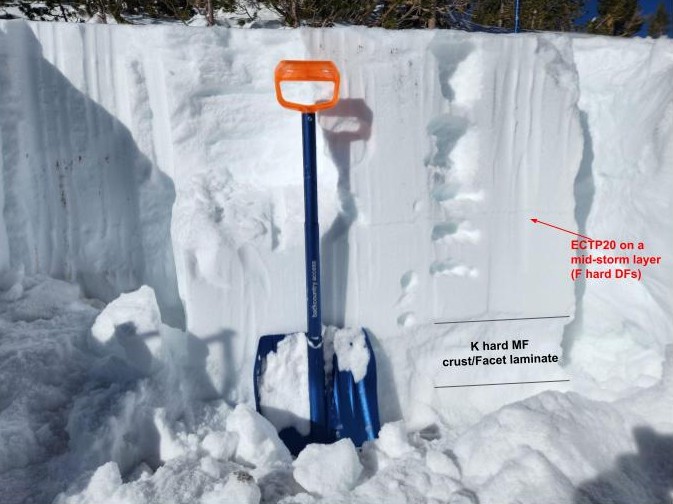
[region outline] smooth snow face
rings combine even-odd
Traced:
[[[475,389],[435,389],[434,385],[570,378],[566,388],[619,399],[661,377],[663,349],[673,333],[670,305],[673,271],[670,261],[650,271],[642,281],[572,283],[569,277],[569,235],[529,223],[532,216],[598,238],[645,240],[654,255],[673,249],[669,223],[673,130],[671,41],[621,41],[550,34],[495,36],[447,31],[393,32],[362,29],[250,31],[118,27],[4,22],[0,24],[0,126],[3,216],[0,228],[0,264],[76,280],[89,295],[108,300],[145,282],[153,288],[165,322],[179,326],[181,319],[206,349],[197,360],[208,371],[200,390],[233,402],[251,401],[255,346],[259,335],[303,331],[305,322],[300,117],[276,104],[271,74],[279,59],[332,59],[343,73],[340,106],[319,116],[318,148],[324,323],[370,329],[378,363],[382,421],[404,417],[416,428],[443,421],[462,429],[503,405],[551,388],[548,384]],[[469,341],[497,342],[514,336],[533,340],[537,352],[565,352],[566,368],[513,368],[498,373],[482,368],[453,373],[442,367],[441,358],[469,353]],[[571,314],[576,319],[442,326],[431,322]],[[188,351],[176,345],[170,354],[178,363]]]
[[[310,433],[310,408],[308,378],[308,342],[304,333],[289,334],[278,344],[276,352],[272,352],[267,355],[264,368],[258,383],[259,398],[262,414],[280,431],[288,427],[294,427],[301,435],[306,436]]]
[[[122,292],[135,289],[146,283],[156,290],[165,321],[177,327],[184,326],[184,311],[178,296],[174,261],[170,238],[171,208],[175,199],[174,182],[157,168],[149,137],[152,112],[147,91],[141,84],[145,79],[142,68],[130,62],[115,59],[107,37],[99,38],[93,31],[85,36],[83,31],[69,31],[52,46],[46,47],[39,39],[53,32],[45,25],[35,24],[36,33],[24,22],[8,23],[0,29],[0,89],[2,197],[4,211],[0,227],[0,268],[23,268],[27,274],[41,273],[79,283],[88,296],[110,301]],[[62,48],[79,46],[78,55],[62,52]],[[122,110],[133,112],[133,119],[125,125]],[[139,133],[150,142],[141,147],[143,141],[134,136]],[[98,51],[106,56],[98,60]]]

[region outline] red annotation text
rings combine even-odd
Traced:
[[[645,246],[644,242],[621,242],[614,240],[572,240],[569,247],[574,251],[579,251],[570,261],[573,267],[570,271],[571,280],[584,279],[632,279],[640,281],[642,279],[643,269],[653,265],[661,264],[661,256],[644,255]],[[601,251],[618,251],[623,253],[616,255],[601,254]],[[624,252],[622,251],[639,251],[639,253]]]

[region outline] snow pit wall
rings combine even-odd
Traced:
[[[433,389],[436,384],[492,382],[492,371],[475,368],[451,375],[441,366],[441,358],[468,356],[470,340],[500,341],[518,334],[536,341],[537,352],[565,352],[566,367],[546,371],[542,379],[580,378],[557,388],[581,387],[587,394],[621,394],[633,387],[651,385],[660,376],[663,346],[671,342],[671,265],[663,264],[639,284],[595,283],[578,287],[568,277],[568,236],[530,224],[531,216],[592,236],[641,240],[660,253],[673,245],[670,215],[673,47],[669,40],[614,40],[544,34],[509,36],[442,31],[395,32],[357,28],[318,30],[253,30],[75,25],[0,21],[0,170],[4,210],[0,227],[0,265],[77,281],[88,295],[106,300],[145,283],[155,289],[165,323],[185,327],[208,344],[207,371],[215,391],[232,402],[251,401],[253,359],[259,335],[305,330],[300,115],[280,108],[273,94],[272,72],[280,59],[332,59],[342,72],[340,105],[319,117],[318,150],[324,323],[340,326],[367,327],[375,341],[383,422],[404,416],[413,427],[442,420],[461,426],[502,405],[545,390],[550,385],[485,389]],[[432,321],[579,314],[583,319],[440,326]],[[503,382],[541,379],[539,370],[524,366],[501,375]],[[626,377],[617,360],[635,350],[640,362]],[[595,365],[599,344],[620,341],[600,366]]]

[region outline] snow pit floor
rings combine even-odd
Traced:
[[[664,379],[633,401],[599,402],[571,393],[547,392],[501,408],[460,434],[439,423],[413,432],[403,422],[385,423],[377,439],[357,451],[347,439],[331,445],[309,445],[294,461],[270,423],[245,404],[229,407],[225,402],[194,399],[205,384],[197,369],[189,364],[200,352],[189,334],[166,326],[161,321],[152,289],[145,286],[104,307],[100,302],[82,298],[78,286],[45,277],[16,277],[0,295],[0,365],[2,409],[0,416],[0,480],[4,503],[52,502],[56,504],[227,503],[440,503],[463,504],[515,502],[594,503],[599,502],[664,503],[670,495],[673,455],[658,448],[673,448],[673,436],[646,426],[647,412],[670,398],[673,390],[672,356],[669,352]],[[114,320],[114,331],[107,330],[109,320]],[[137,355],[144,355],[141,367]]]

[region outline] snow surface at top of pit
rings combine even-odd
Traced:
[[[668,462],[648,459],[652,443],[667,446],[672,428],[664,408],[670,395],[670,364],[663,360],[671,340],[671,262],[666,260],[638,283],[593,282],[577,288],[569,279],[567,238],[530,225],[534,216],[589,235],[645,241],[654,254],[673,250],[670,213],[673,119],[671,40],[628,40],[546,34],[500,36],[446,32],[398,33],[354,28],[327,30],[204,30],[170,26],[143,28],[0,22],[0,140],[3,214],[0,223],[0,269],[11,271],[3,282],[1,388],[0,478],[15,502],[54,495],[69,486],[60,502],[161,502],[199,494],[202,503],[226,493],[242,492],[239,502],[312,502],[336,488],[330,502],[414,501],[502,502],[502,495],[521,502],[576,502],[608,486],[614,494],[653,503],[668,490],[664,481],[648,481],[648,467]],[[300,483],[308,468],[293,467],[267,424],[244,406],[233,409],[222,402],[249,403],[256,337],[304,329],[300,123],[297,115],[279,108],[272,93],[272,68],[282,58],[333,58],[344,77],[341,107],[321,116],[318,139],[325,323],[368,329],[375,339],[383,422],[404,421],[386,426],[381,439],[354,459],[346,447],[335,450],[344,467],[338,482]],[[530,336],[540,352],[564,352],[567,361],[544,378],[572,378],[566,385],[437,390],[433,385],[488,382],[490,373],[480,368],[447,374],[440,357],[469,355],[469,341],[501,341],[504,335]],[[156,335],[144,342],[128,325],[107,344],[89,335],[101,304],[81,301],[79,289],[35,276],[40,273],[77,283],[83,296],[108,302],[148,284],[157,297],[154,306],[143,293],[144,316],[125,315],[136,327],[157,326]],[[543,315],[572,314],[568,320],[439,326],[434,321]],[[524,368],[499,377],[510,382],[539,379],[539,370]],[[53,482],[35,489],[30,474],[54,474]]]

